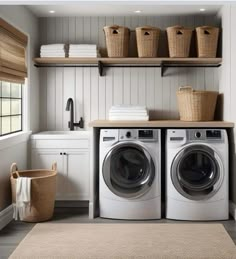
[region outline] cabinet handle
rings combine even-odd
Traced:
[[[63,154],[66,155],[65,151]]]
[[[60,155],[62,155],[62,152],[60,152]]]

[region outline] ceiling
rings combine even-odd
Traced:
[[[178,5],[172,3],[174,2],[165,2],[165,5],[159,4],[162,2],[152,2],[148,1],[144,2],[138,1],[135,3],[131,1],[127,2],[122,1],[116,2],[109,2],[87,1],[85,2],[80,1],[76,2],[72,2],[68,3],[58,2],[56,4],[26,5],[36,16],[41,17],[76,16],[123,16],[140,15],[144,16],[161,15],[191,15],[215,13],[220,9],[222,5],[212,5],[208,3],[208,5],[204,4],[204,2],[198,2],[194,4],[190,5],[184,5],[183,3]],[[204,12],[200,12],[200,8],[204,8],[206,10]],[[56,11],[53,14],[49,13],[50,10]],[[141,13],[135,13],[136,10],[141,10]]]

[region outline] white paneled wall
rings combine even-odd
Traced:
[[[107,119],[109,108],[114,104],[145,104],[150,110],[151,119],[174,119],[178,118],[176,94],[176,90],[183,85],[191,85],[196,89],[203,89],[218,90],[218,68],[168,68],[163,78],[161,75],[161,68],[133,68],[135,67],[119,68],[115,67],[105,69],[106,76],[99,77],[98,68],[80,67],[75,68],[40,68],[41,106],[41,130],[64,130],[68,129],[69,112],[64,111],[67,99],[71,96],[75,101],[75,114],[77,122],[81,116],[85,119],[86,128],[89,121],[97,119]],[[71,17],[49,18],[40,18],[40,26],[41,44],[54,43],[93,43],[98,45],[103,55],[105,55],[105,42],[103,30],[104,26],[113,24],[124,25],[133,30],[138,26],[147,25],[157,26],[163,30],[161,36],[159,54],[161,56],[168,56],[167,43],[164,29],[169,26],[180,24],[186,26],[194,27],[202,25],[217,25],[216,16],[184,16],[180,17],[170,16],[149,17],[137,16],[131,16],[129,17]],[[131,31],[130,55],[134,56],[138,54],[135,45],[135,33]]]

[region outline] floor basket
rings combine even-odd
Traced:
[[[130,33],[129,28],[116,25],[112,25],[114,26],[106,26],[105,25],[104,30],[106,41],[108,57],[127,57],[128,55],[129,41]]]
[[[54,210],[55,197],[56,193],[56,188],[57,166],[55,162],[52,166],[52,170],[32,170],[18,171],[16,163],[13,163],[10,170],[10,175],[12,195],[12,199],[13,205],[16,201],[16,185],[18,177],[31,177],[31,195],[30,212],[27,212],[23,221],[30,222],[39,222],[46,221],[52,218]]]
[[[181,27],[183,26],[172,26],[174,27],[169,27],[165,30],[167,30],[167,34],[169,51],[169,56],[172,57],[189,57],[190,46],[191,42],[192,33],[192,29]]]
[[[180,120],[185,121],[210,121],[214,120],[214,116],[216,104],[217,100],[218,92],[210,91],[196,91],[191,88],[193,87],[180,87],[180,88],[177,92],[178,106],[179,108]]]
[[[137,42],[138,56],[141,57],[156,57],[157,55],[158,48],[158,44],[160,33],[160,29],[155,27],[147,26],[143,27],[140,27],[136,28],[136,36]]]
[[[210,26],[201,26],[203,27],[198,27],[196,28],[197,42],[197,47],[198,57],[205,58],[214,58],[216,57],[218,41],[219,33],[219,28]]]

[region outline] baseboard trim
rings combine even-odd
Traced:
[[[234,202],[230,201],[229,202],[229,211],[230,215],[234,218],[235,221],[236,219],[236,204]]]
[[[0,230],[10,223],[13,219],[13,206],[11,205],[9,206],[3,210],[1,211],[0,212]]]

